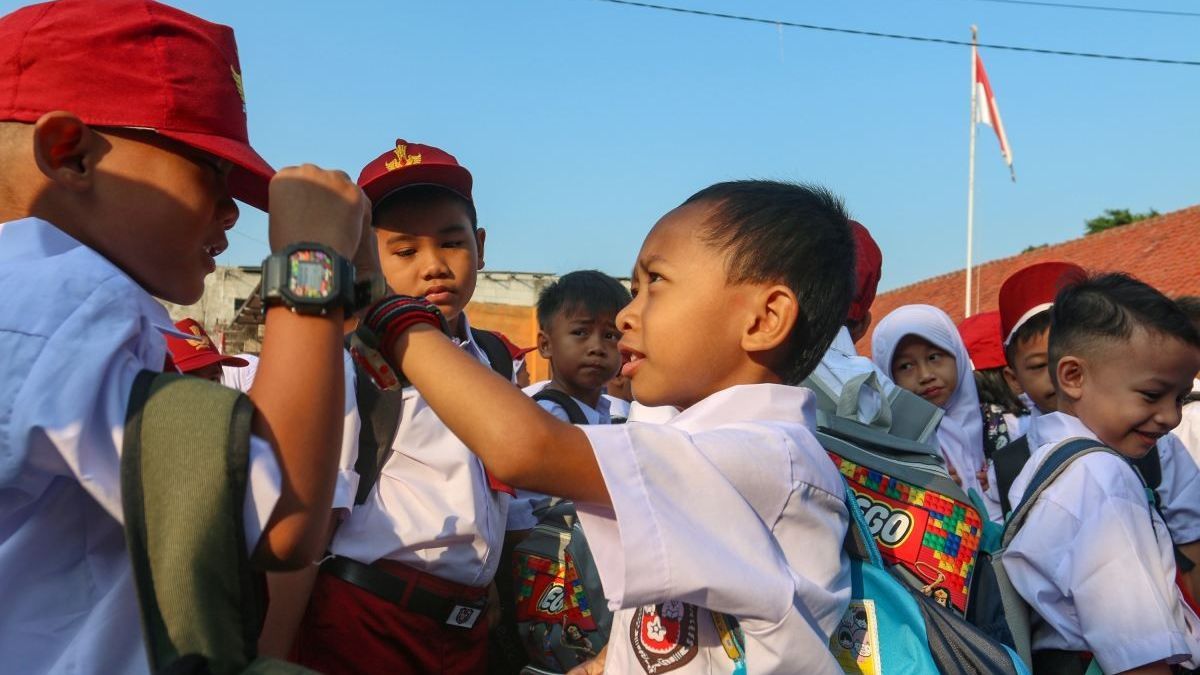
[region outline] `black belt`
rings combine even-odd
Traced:
[[[333,556],[319,566],[322,571],[363,589],[402,608],[460,628],[472,628],[482,615],[486,605],[486,597],[476,600],[445,597],[414,584],[405,601],[405,595],[410,582],[377,568],[346,557]]]

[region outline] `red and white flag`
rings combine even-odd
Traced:
[[[977,50],[973,48],[974,60],[974,94],[975,122],[987,125],[993,128],[997,136],[1003,157],[1015,182],[1015,173],[1013,169],[1013,157],[1002,122],[997,103],[982,61]]]

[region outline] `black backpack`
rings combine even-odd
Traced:
[[[355,358],[356,381],[355,394],[361,423],[358,442],[359,453],[354,468],[360,479],[355,500],[355,505],[364,503],[378,479],[379,474],[391,451],[399,425],[403,396],[401,390],[383,390],[376,386],[372,377]],[[493,370],[510,382],[513,377],[513,363],[507,347],[493,332],[472,328],[471,333],[473,340],[485,353]],[[346,340],[346,347],[350,349],[353,338],[353,333]]]

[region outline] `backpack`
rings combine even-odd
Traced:
[[[598,572],[572,502],[565,500],[552,500],[549,506],[535,512],[539,520],[526,538],[514,548],[512,566],[515,591],[515,617],[518,634],[533,667],[530,672],[564,672],[595,656],[606,645],[613,617],[607,607]],[[587,424],[588,420],[579,405],[565,393],[546,388],[533,397],[535,401],[550,401],[562,406],[572,424]]]
[[[225,675],[237,673],[269,675],[297,675],[313,672],[299,666],[273,659],[255,657],[265,606],[264,578],[250,566],[242,519],[242,508],[247,489],[250,433],[253,406],[243,393],[205,380],[178,374],[143,371],[135,378],[126,419],[120,470],[125,530],[151,673],[178,675]]]
[[[366,350],[361,347],[362,342],[356,332],[347,336],[345,344],[352,354],[356,373],[355,396],[361,423],[358,442],[358,456],[354,468],[360,478],[355,499],[355,505],[364,503],[372,490],[391,451],[399,425],[403,396],[400,388],[384,389],[376,384],[376,376],[364,357]],[[470,328],[473,341],[484,351],[493,370],[508,381],[513,379],[513,361],[504,343],[493,332]]]
[[[1029,671],[1012,650],[992,639],[953,611],[916,588],[902,576],[902,566],[887,566],[859,506],[860,498],[851,485],[847,483],[846,505],[851,517],[844,547],[850,560],[851,596],[849,606],[830,638],[830,650],[845,673],[859,675],[922,675],[933,673],[948,675],[1028,675]]]
[[[992,637],[1012,647],[1026,664],[1033,664],[1031,608],[1016,590],[1004,569],[1003,556],[1045,489],[1073,462],[1085,455],[1093,453],[1109,453],[1128,462],[1124,456],[1090,438],[1076,438],[1058,444],[1038,469],[1006,523],[999,548],[981,563],[972,595],[976,598],[969,619]],[[1066,675],[1078,668],[1078,674],[1084,673],[1085,664],[1072,652],[1055,652],[1068,658],[1052,667],[1038,669]],[[1146,481],[1134,463],[1129,462],[1145,486]]]
[[[944,412],[912,393],[898,387],[884,397],[873,372],[847,382],[837,398],[813,377],[804,384],[817,392],[817,438],[851,488],[881,555],[909,584],[962,614],[968,606],[971,578],[981,548],[986,539],[985,522],[977,495],[970,497],[952,480],[937,450],[934,434]],[[859,390],[864,386],[876,386],[886,404],[870,425],[860,422],[856,414]]]

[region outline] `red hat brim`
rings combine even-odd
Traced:
[[[233,197],[249,205],[266,212],[269,205],[268,197],[270,180],[275,175],[275,169],[247,144],[239,141],[216,135],[161,129],[156,132],[163,136],[201,150],[228,161],[233,165],[228,181],[230,193]]]
[[[406,167],[400,170],[387,172],[361,185],[364,192],[371,201],[373,206],[377,206],[392,193],[402,189],[419,185],[432,185],[449,189],[471,203],[472,177],[468,170],[461,166],[441,164],[426,164]]]
[[[238,367],[245,367],[249,365],[248,361],[239,357],[221,354],[214,351],[203,351],[188,359],[175,361],[175,365],[181,372],[186,373],[218,363],[223,366]]]

